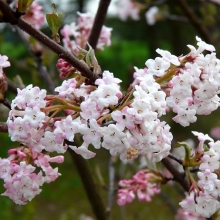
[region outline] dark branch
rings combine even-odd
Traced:
[[[8,131],[8,127],[6,123],[0,122],[0,132],[2,132],[7,133]]]
[[[55,90],[54,92],[55,87],[49,74],[46,67],[44,66],[42,62],[41,55],[37,55],[32,49],[29,43],[23,34],[24,33],[17,28],[17,30],[21,38],[29,52],[33,58],[36,64],[37,68],[38,71],[40,75],[45,82],[47,86],[49,91],[51,94],[55,94]]]
[[[173,165],[174,164],[171,164],[168,158],[164,158],[162,161],[162,162],[164,165],[170,172],[173,175],[173,179],[176,181],[181,185],[184,190],[188,192],[190,188],[189,184],[188,183],[185,179],[176,169]]]
[[[69,147],[68,150],[74,162],[78,172],[80,176],[86,192],[88,198],[92,207],[92,208],[97,220],[106,220],[107,218],[107,214],[105,210],[105,207],[98,192],[97,187],[95,184],[93,177],[93,175],[90,170],[87,162],[82,156],[77,154],[72,150]]]
[[[101,32],[102,27],[104,23],[107,13],[108,8],[111,1],[112,0],[100,0],[98,9],[95,17],[94,24],[91,31],[88,41],[92,48],[95,49]]]
[[[181,159],[176,157],[176,156],[170,153],[168,156],[169,157],[177,162],[182,165],[183,165],[183,163]]]
[[[40,31],[36,29],[25,21],[22,17],[17,17],[15,12],[9,7],[5,1],[1,0],[0,1],[0,9],[3,14],[3,19],[5,22],[9,22],[10,24],[18,26],[21,29],[36,39],[44,45],[49,48],[54,52],[59,55],[59,57],[64,59],[82,73],[82,75],[88,78],[91,84],[94,84],[95,80],[99,77],[93,73],[84,63],[79,61],[74,55],[66,50],[60,45],[51,39]]]
[[[186,16],[194,27],[196,29],[203,39],[203,40],[207,42],[207,43],[214,44],[214,43],[211,37],[210,38],[210,34],[207,30],[204,25],[196,15],[190,7],[185,0],[178,0],[176,1],[183,11],[184,12]]]

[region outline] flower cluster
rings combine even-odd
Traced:
[[[187,56],[177,57],[167,51],[156,49],[161,56],[154,60],[150,59],[146,61],[147,68],[141,69],[135,67],[134,80],[126,94],[123,95],[120,89],[120,79],[114,77],[113,73],[105,70],[93,84],[89,85],[87,79],[77,71],[72,78],[65,79],[62,84],[55,89],[58,95],[47,95],[45,90],[30,85],[22,90],[18,89],[18,95],[12,102],[9,117],[7,121],[9,133],[12,141],[17,141],[31,150],[31,163],[41,168],[45,174],[45,179],[49,175],[42,166],[37,164],[38,158],[53,152],[59,153],[65,153],[67,149],[66,140],[70,148],[87,159],[94,157],[95,153],[89,149],[92,145],[97,149],[102,147],[108,150],[112,156],[118,155],[122,161],[132,160],[140,155],[147,156],[151,161],[158,162],[169,155],[173,136],[170,131],[170,126],[160,119],[167,111],[167,107],[171,107],[178,115],[173,119],[184,126],[196,120],[190,111],[194,110],[196,114],[208,114],[218,106],[218,98],[217,98],[219,83],[217,63],[219,62],[213,53],[214,47],[205,43],[197,38],[199,49],[189,46],[191,51]],[[207,168],[206,163],[212,163],[220,159],[213,160],[214,156],[209,153],[204,153],[203,162],[203,171],[209,170],[218,169],[217,165]],[[61,60],[57,63],[63,77],[70,76],[69,72],[73,71],[72,67],[65,62]],[[76,137],[80,133],[82,142],[76,145]],[[18,167],[24,160],[28,166],[28,161],[26,157],[17,162]],[[209,111],[202,111],[205,105],[209,105]],[[211,54],[203,55],[204,50],[211,51]],[[58,177],[58,172],[55,167],[55,177]],[[184,116],[177,118],[185,110]],[[13,170],[12,176],[17,175]],[[177,97],[182,97],[178,102]],[[198,67],[198,73],[194,70]],[[211,106],[214,101],[216,105]],[[215,148],[211,145],[210,149]]]
[[[118,190],[118,199],[117,203],[120,205],[124,205],[128,203],[132,202],[135,197],[136,192],[137,196],[140,201],[145,201],[149,202],[151,201],[153,196],[156,194],[160,193],[160,182],[162,182],[162,179],[160,175],[156,172],[155,172],[148,170],[142,170],[137,173],[129,180],[123,180],[119,181],[118,186],[122,188]]]
[[[199,141],[200,141],[198,146],[196,150],[196,155],[200,155],[198,156],[201,157],[196,159],[200,161],[199,172],[197,173],[198,181],[191,180],[192,184],[189,194],[180,204],[183,209],[187,211],[196,213],[206,218],[208,218],[216,212],[220,207],[220,203],[218,199],[220,195],[220,187],[219,170],[220,166],[219,162],[220,156],[220,141],[213,142],[213,139],[208,136],[198,132],[193,132],[194,135],[198,136]],[[208,146],[204,149],[204,142],[209,140]]]
[[[168,79],[173,78],[168,83],[168,94],[166,100],[167,106],[172,108],[173,112],[177,114],[173,119],[175,122],[179,123],[183,126],[187,126],[197,120],[196,114],[201,115],[209,115],[213,111],[217,109],[219,105],[219,99],[218,95],[220,92],[220,80],[219,76],[220,70],[220,60],[216,58],[215,49],[212,45],[207,44],[197,37],[196,37],[198,49],[190,45],[187,46],[192,50],[188,55],[178,58],[175,56],[170,54],[170,52],[158,49],[156,51],[163,57],[158,57],[154,60],[151,59],[147,60],[146,65],[148,68],[147,72],[158,77],[157,81],[161,80],[160,78]],[[204,56],[203,51],[210,52]]]
[[[63,156],[51,157],[42,153],[37,153],[32,151],[28,148],[24,146],[8,150],[9,158],[5,159],[0,158],[0,178],[4,180],[4,186],[7,190],[1,195],[7,196],[11,199],[17,204],[23,205],[30,201],[43,190],[40,189],[44,182],[49,183],[54,180],[62,174],[58,173],[58,168],[53,169],[50,164],[50,162],[63,163]],[[41,170],[38,172],[36,172],[36,166]]]
[[[64,47],[75,54],[79,53],[78,47],[82,48],[86,48],[86,46],[94,21],[94,16],[90,13],[80,13],[78,12],[79,17],[78,18],[77,24],[74,22],[69,25],[65,25],[61,31],[61,33],[63,37],[63,41]],[[105,26],[103,26],[98,40],[96,48],[102,50],[103,50],[104,46],[110,46],[111,44],[111,38],[110,40],[112,28],[109,28]]]
[[[25,204],[41,192],[40,187],[44,182],[48,183],[55,180],[60,175],[58,172],[58,168],[53,168],[50,166],[50,162],[63,163],[63,156],[59,156],[51,158],[48,153],[42,153],[45,152],[51,152],[64,153],[67,148],[63,143],[54,142],[54,136],[52,132],[52,127],[50,127],[50,117],[40,109],[45,107],[47,103],[45,99],[46,95],[46,90],[41,90],[37,87],[30,85],[22,90],[18,89],[18,94],[12,102],[8,120],[7,120],[9,135],[12,141],[17,141],[21,143],[23,147],[9,150],[9,157],[6,159],[0,159],[1,174],[0,178],[4,179],[6,191],[3,195],[10,197],[16,204]],[[39,167],[42,171],[35,173],[36,169],[34,166]],[[43,176],[42,170],[44,174]]]

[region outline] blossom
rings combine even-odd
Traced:
[[[157,6],[152,6],[154,7],[150,7],[145,14],[146,22],[147,20],[148,25],[154,25],[156,23],[158,14],[159,12],[159,10]]]
[[[86,46],[93,24],[94,20],[94,16],[90,13],[79,13],[78,11],[78,18],[77,23],[74,22],[68,25],[65,25],[61,31],[61,34],[64,36],[63,41],[64,47],[75,54],[79,54],[79,51],[77,47],[84,48],[86,48]],[[96,48],[102,50],[104,49],[104,46],[110,46],[111,44],[111,34],[112,28],[109,28],[105,26],[103,26],[98,40]]]
[[[25,15],[21,17],[23,17],[26,20],[32,25],[38,29],[40,29],[42,26],[44,22],[44,14],[41,12],[43,11],[43,7],[38,4],[37,1],[33,1],[33,2],[28,9]]]
[[[138,3],[134,2],[131,0],[121,0],[117,6],[117,13],[120,19],[124,21],[130,16],[133,20],[139,20],[139,15],[140,7]]]
[[[118,184],[122,188],[118,190],[118,201],[117,201],[119,205],[124,205],[128,203],[132,202],[135,197],[136,193],[138,198],[140,201],[145,201],[149,202],[152,200],[152,196],[156,194],[160,193],[160,188],[159,184],[157,184],[151,181],[153,179],[158,177],[153,172],[146,170],[142,170],[137,173],[129,180],[120,180]]]

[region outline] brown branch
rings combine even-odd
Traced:
[[[170,162],[168,158],[164,158],[162,161],[162,162],[164,165],[170,172],[173,176],[174,180],[178,182],[186,192],[188,192],[190,188],[189,184],[185,179],[176,169]]]
[[[36,29],[28,23],[22,18],[18,16],[16,12],[15,12],[9,7],[5,1],[1,0],[0,1],[0,9],[3,14],[3,19],[5,22],[9,22],[10,24],[18,26],[21,29],[36,39],[44,45],[50,49],[73,66],[82,73],[82,75],[88,78],[90,83],[90,84],[94,84],[95,80],[99,77],[93,73],[84,63],[79,61],[74,55],[66,50],[60,45],[51,39],[40,31]]]
[[[8,131],[8,127],[6,123],[2,122],[0,122],[0,132],[5,133],[9,132]]]
[[[213,40],[210,36],[210,34],[207,29],[206,29],[204,25],[196,15],[190,7],[185,0],[178,0],[176,1],[189,20],[194,27],[198,32],[200,34],[204,41],[206,41],[206,42],[214,45],[214,41]]]
[[[93,26],[89,37],[88,41],[91,46],[91,47],[95,49],[101,32],[102,27],[104,23],[107,13],[108,8],[111,1],[112,0],[100,0],[99,5],[95,18]]]
[[[89,168],[88,164],[84,158],[82,158],[82,156],[77,154],[72,150],[69,147],[68,150],[74,162],[78,172],[80,176],[84,187],[88,198],[92,207],[92,208],[97,220],[105,220],[107,219],[107,215],[104,204],[103,203],[99,194],[93,178],[93,176]]]
[[[41,77],[45,82],[47,86],[49,91],[51,94],[55,94],[55,90],[54,92],[55,87],[53,82],[48,72],[46,67],[43,65],[41,57],[41,54],[37,54],[32,50],[31,46],[21,30],[18,28],[17,27],[17,31],[22,40],[26,47],[29,52],[33,58],[36,64],[38,72]]]

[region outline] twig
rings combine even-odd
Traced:
[[[114,157],[110,156],[109,165],[109,180],[108,197],[108,202],[107,211],[109,215],[109,219],[111,219],[112,205],[113,207],[114,196],[115,188],[114,190],[115,174],[115,170],[113,162],[113,158]]]
[[[111,1],[112,0],[100,0],[99,5],[95,18],[93,26],[89,37],[88,41],[92,48],[95,49],[101,32],[102,27],[104,23],[107,13],[108,8]]]
[[[185,0],[179,0],[175,1],[177,2],[185,14],[188,18],[191,23],[201,36],[206,42],[214,45],[213,39],[210,36],[210,34],[204,26],[204,25],[196,15],[190,7]]]
[[[5,22],[9,22],[10,24],[18,26],[21,29],[36,39],[44,45],[49,48],[54,52],[73,66],[82,73],[82,75],[88,78],[90,84],[94,84],[95,80],[99,77],[95,74],[87,67],[87,65],[82,62],[81,62],[71,53],[66,50],[60,45],[51,39],[40,31],[36,29],[25,21],[23,18],[17,16],[17,14],[9,7],[5,1],[1,0],[0,1],[0,7],[1,11],[3,14],[3,19]]]
[[[181,159],[176,157],[176,156],[171,153],[167,156],[169,157],[177,162],[182,165],[183,165],[183,163]]]
[[[84,187],[88,198],[92,207],[92,208],[97,220],[106,220],[107,218],[105,207],[98,192],[97,188],[94,181],[93,176],[85,159],[83,159],[81,155],[76,154],[74,151],[69,148],[68,149],[68,150],[74,162],[78,172],[80,176]]]
[[[1,100],[0,104],[1,103],[7,107],[7,108],[11,110],[11,106],[10,102],[6,99],[5,99]]]
[[[181,185],[184,190],[188,192],[190,188],[189,184],[184,178],[176,169],[170,162],[168,158],[164,158],[162,161],[162,162],[164,165],[170,172],[173,176],[175,181],[176,181]]]
[[[17,30],[21,38],[29,52],[33,58],[36,64],[38,72],[39,72],[40,76],[44,79],[49,91],[51,94],[55,94],[54,87],[55,89],[55,87],[49,74],[46,67],[43,65],[42,61],[41,56],[36,55],[32,49],[29,43],[22,32],[21,31],[21,30],[17,28]]]
[[[7,78],[8,88],[8,90],[15,94],[17,94],[17,88],[18,88],[15,84],[14,82]]]
[[[5,133],[9,132],[8,131],[8,127],[6,123],[2,122],[0,122],[0,132]]]

